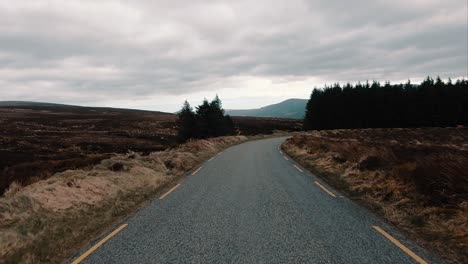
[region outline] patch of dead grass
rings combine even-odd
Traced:
[[[235,136],[196,141],[191,141],[176,148],[143,156],[137,153],[117,154],[88,169],[70,170],[55,174],[47,179],[38,181],[25,187],[14,183],[0,200],[0,263],[55,263],[63,261],[78,246],[101,233],[110,224],[129,213],[153,196],[162,188],[180,177],[207,158],[224,148],[248,140],[243,136]]]
[[[465,146],[468,141],[468,133],[460,133],[460,129],[367,129],[363,130],[346,130],[318,131],[294,136],[283,144],[283,150],[304,166],[350,196],[376,211],[390,222],[398,226],[416,240],[427,247],[433,249],[441,255],[447,263],[468,263],[468,178],[465,174],[468,170],[468,151]]]

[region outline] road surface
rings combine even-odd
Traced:
[[[111,234],[109,240],[84,259],[82,263],[348,263],[370,264],[389,263],[413,263],[436,262],[431,256],[376,216],[348,199],[313,175],[307,172],[281,153],[279,146],[286,138],[275,138],[244,143],[230,148],[204,163],[200,169],[180,182],[177,187],[167,189],[160,199],[156,199],[125,222],[125,226]],[[77,257],[89,249],[83,250]]]

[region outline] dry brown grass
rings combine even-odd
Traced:
[[[315,132],[295,136],[283,143],[283,149],[296,160],[353,198],[360,201],[376,211],[389,221],[402,229],[423,245],[438,252],[447,263],[468,263],[468,137],[467,129],[429,128],[427,129],[377,129],[355,130],[338,130]]]
[[[14,183],[0,200],[0,263],[56,263],[64,260],[79,246],[102,232],[112,223],[128,214],[157,193],[160,189],[169,184],[207,158],[224,148],[248,140],[243,136],[224,137],[207,140],[191,141],[176,148],[143,156],[136,153],[118,154],[88,169],[68,170],[24,187]]]

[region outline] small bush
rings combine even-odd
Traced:
[[[120,162],[116,162],[112,164],[110,169],[113,171],[124,171],[125,169],[125,167],[123,163]]]
[[[363,157],[362,157],[360,161],[357,164],[357,168],[360,170],[373,170],[377,168],[383,164],[382,160],[379,157],[371,155],[367,155]]]
[[[19,191],[22,189],[22,185],[19,183],[15,181],[13,183],[12,182],[6,191],[5,190],[4,196],[6,197],[10,197],[14,195]]]

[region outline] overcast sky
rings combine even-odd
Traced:
[[[409,78],[418,82],[427,75],[456,78],[468,76],[468,11],[467,0],[320,0],[308,0],[202,1],[196,0],[140,1],[82,1],[0,0],[0,100],[26,100],[97,106],[107,106],[170,111],[177,111],[185,99],[197,105],[204,97],[210,99],[219,93],[225,108],[254,108],[289,98],[308,98],[314,87],[335,82],[378,80],[404,81]]]

